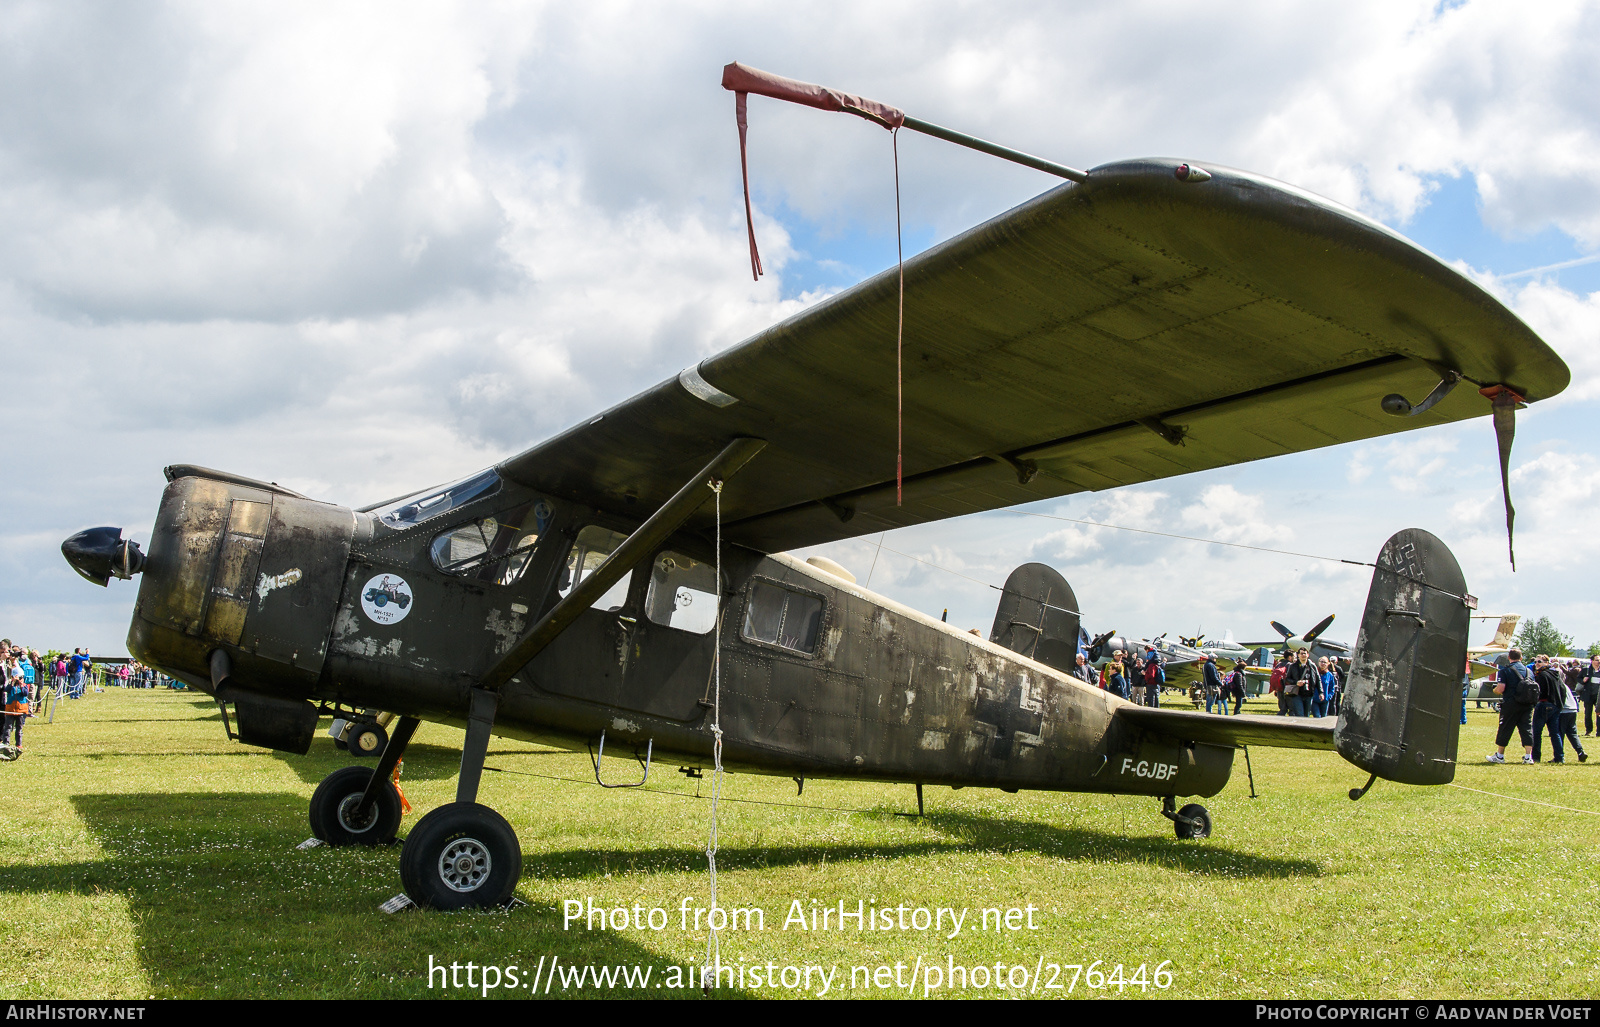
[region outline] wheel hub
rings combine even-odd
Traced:
[[[492,868],[492,859],[486,846],[476,838],[458,838],[447,846],[439,858],[439,873],[444,884],[454,892],[473,892],[486,881]]]
[[[342,800],[338,808],[338,819],[344,829],[354,834],[364,833],[372,828],[379,818],[376,802],[371,806],[364,817],[356,817],[356,810],[360,803],[363,792],[353,793]]]

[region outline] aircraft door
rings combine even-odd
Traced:
[[[538,687],[545,691],[610,706],[620,705],[626,668],[633,657],[637,612],[629,603],[636,573],[628,574],[590,606],[530,663],[528,672]],[[592,523],[579,532],[562,570],[557,590],[562,598],[594,570],[628,537],[624,534]]]
[[[619,704],[631,709],[680,721],[696,720],[704,711],[699,702],[705,697],[713,661],[718,602],[715,565],[687,554],[668,548],[655,554],[644,591],[642,613],[633,630],[633,651],[624,673],[624,689]]]

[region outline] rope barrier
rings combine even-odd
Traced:
[[[1452,782],[1449,786],[1461,789],[1508,800],[1543,806],[1560,810],[1600,816],[1600,811],[1588,810],[1562,806],[1545,802],[1497,793],[1458,784]]]

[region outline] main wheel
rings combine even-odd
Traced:
[[[1210,836],[1212,825],[1211,820],[1207,811],[1202,805],[1190,803],[1178,810],[1178,816],[1183,819],[1173,821],[1177,837],[1181,839],[1202,839]],[[1191,824],[1183,822],[1184,818],[1195,823]]]
[[[358,819],[354,813],[373,773],[371,768],[351,766],[334,771],[320,783],[312,797],[309,813],[310,826],[315,836],[331,846],[384,844],[393,840],[402,816],[400,797],[392,782],[384,782],[366,816]]]
[[[359,757],[376,757],[382,754],[388,740],[387,734],[381,726],[369,721],[359,721],[352,724],[346,733],[344,740],[350,754]]]
[[[484,908],[503,904],[510,896],[520,876],[522,856],[517,837],[508,822],[493,809],[474,803],[451,803],[429,812],[410,831],[402,848],[400,864],[402,882],[407,895],[420,906],[446,911],[470,908]]]

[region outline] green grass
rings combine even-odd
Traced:
[[[1208,801],[1215,832],[1206,842],[1179,842],[1151,799],[928,788],[928,817],[917,820],[912,787],[812,781],[798,800],[788,779],[730,777],[725,795],[741,800],[722,807],[720,901],[765,909],[766,931],[723,933],[724,962],[858,966],[955,960],[958,964],[1121,963],[1128,968],[1170,961],[1173,997],[1590,997],[1596,992],[1588,927],[1600,900],[1593,853],[1600,818],[1447,787],[1410,788],[1379,782],[1359,804],[1344,795],[1365,777],[1332,754],[1252,750],[1259,799],[1250,799],[1242,758],[1226,791]],[[227,742],[215,707],[192,693],[112,690],[61,705],[55,724],[30,723],[23,759],[0,766],[8,782],[7,829],[0,841],[0,904],[12,957],[4,997],[428,997],[427,959],[532,967],[551,954],[563,962],[685,964],[704,953],[704,933],[676,929],[681,898],[708,901],[704,848],[710,806],[672,766],[656,766],[648,790],[602,791],[591,784],[588,758],[495,739],[481,796],[518,828],[525,854],[518,895],[529,903],[508,913],[382,915],[376,907],[398,891],[398,848],[301,851],[308,797],[321,776],[350,761],[320,734],[309,757],[284,756]],[[1600,764],[1488,767],[1492,715],[1470,713],[1458,783],[1542,802],[1600,811]],[[790,900],[971,908],[967,930],[952,941],[931,933],[782,931]],[[452,799],[459,732],[425,725],[406,759],[403,787],[418,812]],[[589,897],[607,906],[661,906],[673,912],[669,930],[563,931],[561,901]],[[1039,906],[1038,931],[972,931],[981,907]],[[788,996],[784,988],[746,988],[753,995]]]

